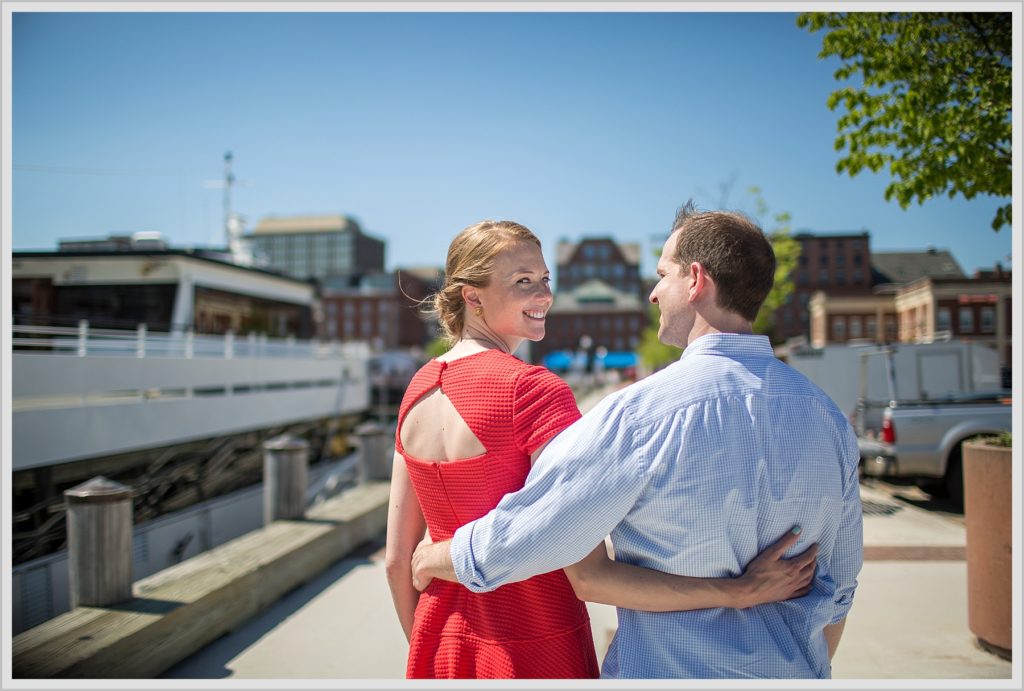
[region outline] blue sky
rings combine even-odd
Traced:
[[[825,106],[838,63],[817,58],[822,36],[795,27],[795,14],[772,12],[696,13],[19,13],[14,15],[12,53],[12,247],[54,249],[58,239],[160,230],[176,246],[222,244],[222,192],[209,183],[222,177],[224,151],[234,152],[235,207],[251,229],[264,215],[349,214],[387,243],[386,266],[442,265],[449,240],[463,227],[484,218],[511,218],[527,224],[542,238],[552,271],[556,240],[602,234],[643,245],[645,274],[653,273],[652,248],[659,246],[679,205],[691,196],[704,208],[726,206],[757,214],[749,186],[759,185],[771,212],[789,211],[794,229],[815,232],[870,231],[873,251],[946,247],[967,272],[1011,260],[1011,230],[991,231],[990,222],[1002,199],[934,199],[906,210],[882,197],[888,174],[837,175],[834,142],[838,114]]]

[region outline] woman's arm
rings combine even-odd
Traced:
[[[413,552],[425,533],[426,528],[420,505],[411,484],[403,457],[397,451],[394,455],[387,523],[385,558],[386,575],[396,611],[407,640],[411,638],[415,610],[420,593],[413,587],[411,563]]]
[[[675,575],[611,560],[603,543],[581,561],[564,569],[577,597],[582,600],[644,611],[674,611],[721,607],[742,608],[801,596],[809,592],[813,579],[817,545],[788,560],[781,558],[785,551],[798,540],[798,532],[790,531],[777,542],[763,551],[748,564],[742,576],[735,578],[704,578]]]

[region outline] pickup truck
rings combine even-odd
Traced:
[[[954,503],[963,505],[963,481],[961,457],[962,443],[968,439],[1011,431],[1012,422],[1011,392],[1006,390],[956,395],[933,399],[899,400],[895,388],[891,354],[888,363],[890,401],[882,403],[859,401],[853,419],[860,449],[862,474],[866,476],[912,478],[920,486],[933,493],[945,493]],[[867,356],[861,361],[862,381],[866,376]]]

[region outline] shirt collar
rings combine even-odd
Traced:
[[[689,344],[683,352],[680,359],[696,354],[702,354],[721,355],[729,357],[749,356],[764,357],[769,356],[774,358],[774,352],[768,336],[752,334],[717,333],[703,335]]]

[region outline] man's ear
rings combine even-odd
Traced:
[[[689,270],[693,280],[689,292],[689,297],[691,301],[699,299],[706,292],[709,280],[710,280],[704,267],[698,262],[695,261],[690,263]]]

